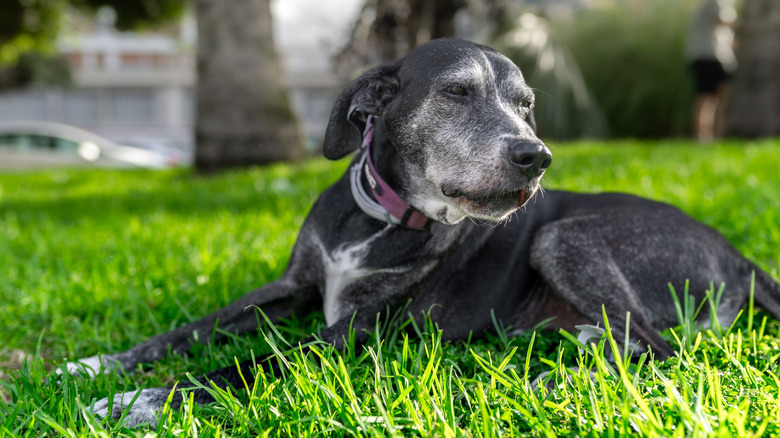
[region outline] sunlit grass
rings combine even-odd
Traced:
[[[609,359],[615,346],[623,344],[621,332],[581,351],[572,338],[544,331],[509,338],[503,333],[485,340],[445,343],[434,326],[416,327],[417,336],[406,337],[403,318],[364,348],[337,352],[324,343],[305,356],[294,345],[323,324],[322,314],[279,324],[274,331],[265,326],[258,337],[234,337],[224,346],[198,347],[191,357],[171,357],[130,377],[111,375],[89,380],[67,376],[58,381],[50,371],[64,359],[118,351],[208,313],[281,274],[305,214],[318,193],[339,177],[349,163],[315,160],[304,164],[237,171],[213,177],[195,177],[185,170],[161,171],[65,170],[0,175],[0,330],[4,341],[0,346],[0,436],[79,435],[134,433],[113,421],[102,421],[89,415],[89,404],[116,391],[187,381],[186,373],[196,374],[280,349],[289,365],[282,378],[262,375],[253,386],[218,395],[219,403],[170,412],[156,428],[163,435],[300,436],[568,436],[735,436],[780,433],[779,324],[762,313],[742,315],[734,327],[703,329],[691,326],[666,333],[679,355],[660,364],[647,357],[636,362]],[[735,246],[778,279],[780,271],[780,141],[720,143],[706,148],[681,141],[653,143],[625,142],[552,145],[554,160],[544,187],[583,191],[626,191],[670,202],[720,230]],[[534,387],[529,383],[546,370],[545,387]]]

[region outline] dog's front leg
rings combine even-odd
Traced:
[[[319,307],[321,300],[317,287],[312,284],[303,284],[287,276],[251,292],[225,307],[201,319],[167,333],[156,336],[123,352],[112,354],[98,355],[67,363],[64,368],[67,372],[74,373],[85,372],[89,375],[118,369],[128,373],[133,372],[137,364],[157,361],[165,357],[169,351],[178,354],[186,354],[194,343],[220,342],[226,337],[225,332],[239,334],[255,331],[258,326],[258,318],[257,309],[262,310],[273,323],[294,313],[298,315],[306,314]]]
[[[72,363],[67,363],[67,372],[86,372],[92,375],[99,372],[108,372],[117,368],[131,373],[138,363],[149,362],[163,358],[169,350],[181,354],[186,353],[194,342],[210,342],[213,337],[216,342],[225,338],[223,331],[240,333],[258,329],[256,309],[260,309],[274,322],[293,313],[304,314],[319,306],[321,300],[317,288],[311,285],[305,285],[283,278],[250,293],[220,310],[171,332],[157,336],[124,352],[110,355],[98,355]],[[92,410],[97,416],[119,418],[124,410],[128,410],[125,425],[130,427],[146,423],[153,426],[173,387],[161,387],[118,393],[112,397],[98,400]],[[241,388],[241,375],[245,376],[249,382],[254,381],[253,361],[245,361],[240,366],[240,371],[234,367],[226,367],[197,380],[207,385],[210,378],[223,387],[230,385]],[[212,402],[213,398],[204,389],[194,389],[194,402],[199,403]],[[177,391],[172,400],[172,406],[175,410],[181,403],[183,394]],[[214,326],[223,329],[214,331]],[[191,386],[187,381],[183,386]]]
[[[96,402],[92,411],[98,416],[118,419],[125,413],[124,425],[131,427],[146,423],[155,426],[157,419],[171,392],[175,390],[170,405],[172,410],[179,409],[183,400],[189,399],[190,395],[195,403],[200,404],[215,402],[213,398],[207,390],[202,387],[194,387],[191,382],[184,380],[176,387],[151,388],[115,394],[112,398],[105,398]],[[322,330],[318,336],[313,336],[301,342],[305,351],[308,346],[323,341],[333,344],[338,349],[344,348],[344,343],[350,335],[350,329],[354,331],[351,340],[357,347],[367,343],[372,331],[390,320],[398,309],[390,303],[379,304],[363,309],[348,317],[343,318],[332,325]],[[232,387],[239,390],[247,385],[251,388],[254,383],[259,364],[277,376],[281,375],[281,370],[274,354],[268,354],[262,357],[244,361],[235,366],[229,366],[209,373],[195,380],[208,389],[212,385],[221,388]],[[418,314],[420,324],[423,316]],[[109,401],[112,407],[109,412]]]

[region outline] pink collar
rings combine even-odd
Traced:
[[[389,223],[403,226],[407,228],[418,230],[428,230],[433,221],[418,210],[408,204],[381,178],[376,170],[371,158],[370,148],[374,127],[372,120],[374,116],[368,116],[363,136],[363,155],[357,165],[353,167],[351,180],[353,196],[362,210],[371,216]],[[359,180],[360,172],[363,171],[372,191],[373,199],[367,196]]]

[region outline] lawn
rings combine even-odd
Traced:
[[[489,339],[444,343],[433,325],[415,328],[420,336],[406,337],[403,318],[363,348],[339,352],[321,344],[305,357],[293,346],[324,323],[321,314],[258,328],[258,336],[232,338],[225,346],[197,348],[190,357],[173,356],[128,376],[108,375],[91,380],[53,374],[63,359],[124,350],[150,336],[195,320],[281,274],[303,218],[315,197],[347,168],[348,160],[333,163],[320,159],[293,166],[280,165],[201,177],[184,170],[63,170],[0,174],[0,420],[0,436],[82,436],[144,433],[116,422],[92,417],[88,405],[116,391],[169,384],[234,362],[278,350],[289,366],[282,378],[261,375],[255,387],[239,388],[216,404],[168,412],[155,430],[161,435],[242,436],[538,436],[735,436],[780,434],[780,322],[748,307],[732,327],[703,329],[684,325],[665,333],[679,355],[661,363],[646,355],[638,361],[610,360],[613,344],[623,344],[623,333],[615,333],[583,352],[567,334],[542,331],[509,338],[503,331]],[[551,145],[555,160],[545,179],[544,187],[581,191],[625,191],[672,203],[722,232],[730,242],[779,280],[780,268],[780,141],[726,142],[704,147],[681,141],[648,143],[626,141]],[[547,370],[546,387],[532,387],[529,382]]]

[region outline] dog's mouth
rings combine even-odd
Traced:
[[[511,190],[494,191],[485,193],[469,193],[449,185],[443,185],[441,191],[445,196],[454,200],[472,216],[488,219],[500,220],[513,211],[526,205],[535,192],[534,188],[526,188]]]

